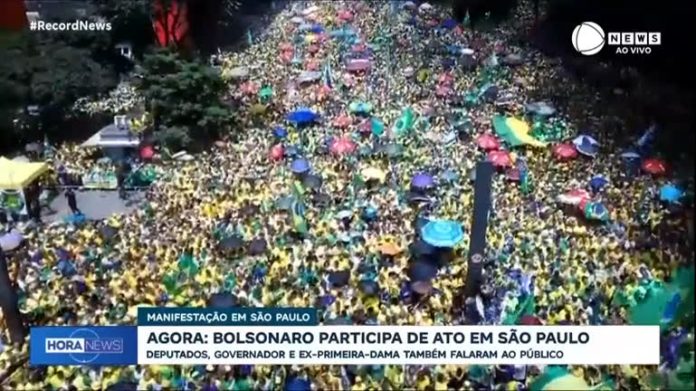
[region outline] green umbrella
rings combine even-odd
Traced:
[[[273,91],[272,87],[268,86],[266,86],[259,91],[259,96],[262,101],[266,102],[270,100],[273,96]]]

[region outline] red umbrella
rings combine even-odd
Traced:
[[[141,159],[145,160],[149,160],[153,158],[155,153],[154,149],[152,146],[148,145],[143,147],[140,150],[140,155]]]
[[[553,150],[554,155],[559,159],[564,160],[576,158],[579,155],[574,145],[567,143],[562,143],[564,144],[559,144],[554,147]]]
[[[309,71],[316,71],[319,67],[319,65],[317,61],[313,60],[308,60],[305,64],[305,69]]]
[[[293,53],[289,51],[283,51],[279,56],[281,62],[285,63],[289,63],[292,61]]]
[[[341,137],[334,140],[331,145],[330,149],[333,154],[340,155],[346,155],[354,152],[357,147],[355,143],[351,139],[347,137]]]
[[[451,89],[448,87],[443,85],[439,85],[436,89],[436,95],[439,97],[445,97],[451,94]]]
[[[438,83],[440,83],[442,85],[446,85],[448,86],[452,84],[454,80],[454,79],[450,73],[443,73],[439,75],[438,79]]]
[[[488,133],[484,133],[479,136],[476,141],[479,147],[485,150],[496,150],[500,148],[500,144],[496,137]]]
[[[269,154],[270,159],[274,161],[278,161],[282,159],[284,155],[284,149],[282,145],[281,144],[277,144],[272,147]]]
[[[353,15],[350,11],[346,10],[342,10],[338,12],[337,16],[340,20],[345,21],[350,21],[353,19]]]
[[[516,168],[511,168],[506,171],[505,175],[508,180],[513,181],[519,181],[520,179],[520,170]]]
[[[665,162],[660,159],[655,158],[651,158],[643,161],[642,165],[642,169],[648,173],[654,175],[660,175],[664,174],[667,170],[667,166]]]
[[[532,315],[525,315],[520,318],[520,325],[525,325],[534,326],[543,325],[543,321],[537,317]]]
[[[352,120],[350,116],[343,114],[339,116],[333,122],[334,126],[341,128],[345,128],[351,125],[353,121]]]
[[[509,167],[512,163],[509,153],[507,151],[497,150],[489,152],[487,156],[487,160],[491,162],[494,166],[499,167]]]
[[[256,83],[252,82],[244,82],[240,87],[241,91],[246,94],[252,95],[257,93],[259,89],[259,87]]]

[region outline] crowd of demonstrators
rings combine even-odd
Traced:
[[[27,245],[11,254],[10,272],[16,281],[21,310],[32,325],[106,325],[133,324],[138,306],[207,306],[213,294],[229,293],[239,305],[317,307],[324,322],[342,321],[355,324],[413,325],[498,324],[521,307],[520,275],[528,277],[526,296],[534,298],[535,308],[527,314],[543,324],[627,324],[629,308],[613,300],[618,290],[630,295],[648,280],[669,280],[679,266],[689,263],[682,209],[659,202],[659,188],[673,178],[628,169],[620,154],[629,143],[617,137],[623,122],[595,106],[602,104],[589,89],[563,76],[557,63],[512,42],[530,15],[517,15],[510,23],[479,32],[460,24],[443,29],[446,16],[434,7],[412,6],[409,2],[315,2],[316,11],[303,14],[300,2],[292,3],[269,24],[265,36],[243,51],[222,56],[223,74],[243,76],[246,80],[230,77],[230,95],[239,107],[242,120],[239,139],[218,141],[213,149],[188,160],[162,162],[166,177],[153,185],[141,210],[98,222],[46,225],[26,233]],[[541,371],[539,367],[510,373],[505,369],[442,365],[426,367],[240,366],[24,367],[16,370],[6,384],[13,389],[104,389],[118,383],[136,384],[137,389],[282,390],[288,379],[304,378],[316,389],[349,390],[525,389]],[[468,231],[473,205],[472,168],[488,155],[476,142],[479,135],[492,132],[491,119],[500,112],[522,117],[524,105],[537,98],[552,79],[559,91],[551,90],[563,141],[589,131],[600,147],[594,156],[560,161],[549,146],[542,148],[519,147],[508,155],[514,164],[526,163],[525,187],[502,172],[495,176],[487,242],[489,264],[482,293],[485,310],[479,315],[462,311],[458,296],[465,279],[467,236],[423,293],[409,289],[410,245],[416,241],[419,216],[459,221]],[[658,367],[570,367],[589,384],[641,389]],[[558,204],[558,194],[581,187],[610,210],[604,221],[594,222]],[[435,177],[424,207],[410,202],[412,177],[421,172]],[[447,82],[461,99],[485,86],[492,96],[464,103],[440,96],[438,87]],[[320,120],[301,129],[288,123],[285,116],[301,107],[313,110]],[[345,64],[353,52],[370,51],[371,67],[365,72],[348,73]],[[7,369],[27,348],[3,344],[0,364]],[[417,120],[408,135],[392,127],[410,106]],[[380,136],[376,124],[349,112],[352,103],[363,102],[363,109],[386,128]],[[450,67],[447,44],[474,51]],[[295,81],[308,68],[323,73],[319,80],[300,85]],[[358,40],[331,37],[329,31],[355,31]],[[316,34],[298,32],[306,23],[322,25]],[[600,188],[587,186],[597,173],[608,180]],[[378,294],[364,294],[360,288],[367,282],[378,285]],[[261,104],[257,92],[267,86],[273,91]],[[349,270],[348,279],[339,283],[332,277]],[[332,147],[341,139],[346,147],[338,152]],[[309,167],[295,166],[303,158]]]

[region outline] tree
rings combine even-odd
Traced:
[[[9,275],[7,260],[4,252],[0,248],[0,304],[6,328],[8,332],[11,343],[22,343],[27,335],[27,331],[23,324],[21,314],[19,310],[17,294]]]
[[[232,111],[223,103],[222,98],[226,90],[226,86],[217,70],[197,60],[186,60],[171,49],[159,49],[153,53],[145,56],[142,66],[143,70],[139,80],[138,88],[145,99],[150,112],[152,114],[156,132],[161,132],[160,137],[171,142],[173,135],[185,133],[188,137],[181,137],[180,144],[186,144],[186,140],[208,140],[216,138],[230,130],[234,117]]]
[[[145,48],[154,42],[154,37],[153,24],[151,19],[152,9],[152,0],[90,0],[95,6],[99,15],[111,22],[112,28],[110,36],[112,41],[112,45],[124,41],[131,42],[134,52],[138,55],[144,52]]]
[[[26,141],[42,136],[35,127],[21,126],[29,120],[28,107],[36,105],[39,109],[36,123],[42,125],[43,130],[55,136],[63,136],[61,126],[74,101],[81,97],[97,95],[109,90],[116,85],[115,75],[111,69],[100,64],[92,59],[91,53],[88,49],[72,47],[62,42],[43,37],[30,36],[26,34],[0,48],[0,55],[5,60],[0,63],[0,73],[4,76],[0,81],[0,112],[7,115],[0,119],[0,134],[8,137],[9,142]]]

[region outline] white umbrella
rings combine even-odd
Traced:
[[[299,16],[295,16],[290,19],[291,22],[295,24],[300,24],[304,23],[304,19],[303,18]]]
[[[470,56],[474,54],[475,51],[473,49],[469,48],[464,48],[462,49],[461,50],[461,54],[466,56]]]
[[[15,230],[0,237],[0,247],[4,251],[11,251],[17,249],[22,243],[24,239],[23,235]]]
[[[304,71],[299,75],[298,80],[299,83],[304,83],[316,81],[320,79],[322,75],[322,73],[321,72],[311,71]]]
[[[232,69],[231,68],[229,75],[233,78],[243,78],[247,77],[249,73],[249,69],[245,67],[236,67]]]
[[[424,3],[423,3],[419,6],[419,10],[421,11],[425,11],[432,10],[433,6],[430,4],[426,2]]]

